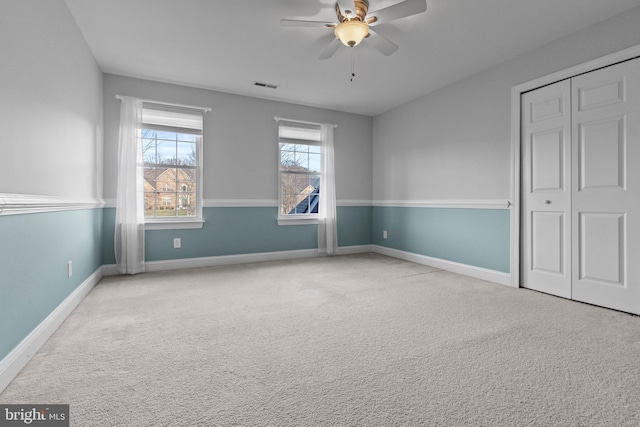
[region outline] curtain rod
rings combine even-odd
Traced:
[[[308,121],[304,121],[291,119],[283,118],[276,116],[274,118],[275,121],[285,121],[295,123],[307,124],[314,125],[318,125],[321,123],[312,122]],[[329,123],[326,124],[333,126],[335,128],[337,128],[337,124]]]
[[[212,107],[205,107],[186,105],[171,103],[151,100],[145,99],[141,99],[141,101],[160,105],[164,105],[177,107],[188,108],[192,109],[201,110],[206,113],[212,111]],[[122,99],[122,96],[116,93],[115,98],[118,99]]]

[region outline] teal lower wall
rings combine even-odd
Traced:
[[[5,216],[0,217],[0,361],[30,333],[66,298],[81,284],[102,265],[103,209],[82,210]],[[73,263],[73,276],[67,279],[67,263],[70,259]]]
[[[338,241],[340,247],[374,244],[413,253],[508,273],[510,268],[510,211],[505,209],[465,209],[402,207],[344,207],[338,207]],[[182,230],[155,230],[146,232],[146,261],[153,261],[306,249],[317,248],[317,225],[278,226],[277,222],[277,209],[270,207],[210,207],[203,210],[205,223],[202,229]],[[113,244],[115,208],[106,208],[104,212],[104,249],[102,263],[106,265],[115,263]],[[176,236],[182,238],[182,249],[173,249],[173,240]],[[382,231],[387,230],[388,238],[383,240]]]
[[[338,245],[342,247],[366,245],[372,244],[371,229],[372,231],[373,208],[370,206],[353,207],[339,206],[337,209],[337,219]]]
[[[204,225],[202,229],[170,230],[150,230],[145,233],[145,261],[153,261],[284,251],[310,249],[317,248],[317,225],[296,225],[280,226],[277,222],[277,207],[210,207],[203,209]],[[338,244],[342,246],[371,245],[372,207],[338,207]],[[114,264],[113,236],[115,219],[115,208],[106,208],[104,214],[104,249],[103,264]],[[173,238],[181,238],[182,247],[178,250],[173,248]]]
[[[431,257],[508,273],[510,269],[510,211],[505,209],[479,209],[400,207],[373,207],[372,240],[373,244]],[[383,230],[387,230],[387,239],[383,238]]]

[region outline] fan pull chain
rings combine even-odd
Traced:
[[[353,48],[351,48],[352,57],[351,60],[351,76],[350,80],[352,83],[355,76],[355,60],[354,58],[355,56]]]

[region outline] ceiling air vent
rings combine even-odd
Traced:
[[[279,86],[278,85],[261,82],[255,82],[254,85],[257,86],[266,88],[275,89]]]

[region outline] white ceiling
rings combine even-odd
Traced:
[[[369,115],[377,115],[413,99],[639,5],[639,0],[427,0],[428,12],[375,26],[376,31],[398,44],[401,48],[388,58],[366,45],[366,41],[352,49],[343,46],[330,60],[316,59],[333,37],[332,30],[320,28],[283,28],[278,21],[282,18],[335,21],[334,1],[323,0],[65,0],[98,63],[104,72],[172,83]],[[371,12],[392,5],[400,0],[370,0]],[[280,85],[276,90],[254,86],[256,81]],[[350,82],[352,51],[354,55],[356,77]],[[348,0],[339,0],[343,8],[354,9]]]

